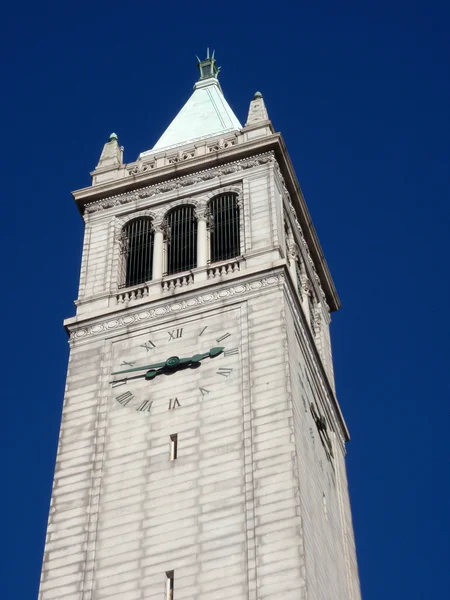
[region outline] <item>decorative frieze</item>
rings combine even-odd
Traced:
[[[226,298],[245,294],[256,291],[269,286],[274,286],[284,282],[284,273],[278,273],[278,274],[237,284],[212,291],[205,292],[200,295],[190,297],[186,299],[175,300],[164,304],[160,304],[154,308],[149,309],[143,308],[139,311],[133,312],[123,316],[116,317],[112,316],[108,319],[99,322],[85,327],[69,326],[70,334],[70,342],[87,337],[106,333],[115,329],[126,328],[135,323],[140,323],[169,314],[177,313],[181,311],[193,308],[218,301],[222,302]]]
[[[189,187],[197,183],[208,181],[227,175],[256,167],[260,165],[276,161],[272,151],[257,156],[250,160],[244,160],[232,162],[227,164],[222,167],[200,171],[193,176],[189,175],[171,180],[166,182],[145,187],[133,192],[128,192],[97,201],[86,205],[85,210],[86,214],[92,214],[107,209],[143,199],[150,198],[168,192]]]

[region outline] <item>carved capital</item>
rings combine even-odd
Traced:
[[[201,203],[196,206],[194,212],[196,217],[198,221],[204,221],[208,222],[210,218],[210,212],[208,207],[205,203]]]
[[[311,296],[312,287],[310,281],[306,275],[302,275],[301,278],[301,283],[302,289],[305,294],[309,296]]]
[[[313,316],[314,322],[316,326],[320,326],[322,317],[320,313],[320,308],[316,307],[313,310]]]
[[[289,239],[288,246],[288,256],[289,260],[293,260],[293,261],[297,260],[297,259],[299,255],[299,249],[296,243],[290,240]]]
[[[152,221],[152,225],[154,233],[163,233],[163,235],[166,231],[167,227],[166,221],[161,217],[158,217]]]

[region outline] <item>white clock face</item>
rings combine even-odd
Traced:
[[[223,397],[239,388],[239,380],[241,347],[239,317],[239,311],[233,310],[227,313],[198,320],[188,320],[163,327],[149,329],[148,333],[140,334],[113,344],[113,366],[110,382],[114,410],[124,410],[147,415],[161,414],[163,411],[174,410],[212,400],[220,401]]]

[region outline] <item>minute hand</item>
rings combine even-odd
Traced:
[[[221,354],[224,348],[222,347],[215,347],[211,348],[209,352],[202,354],[198,354],[190,358],[185,358],[179,359],[179,362],[173,367],[176,368],[180,364],[185,364],[193,362],[198,362],[204,358],[208,357],[212,358]],[[128,373],[132,372],[136,372],[144,370],[151,370],[161,368],[168,366],[167,361],[163,361],[165,362],[156,363],[119,371],[115,372],[112,372],[112,375]]]
[[[127,373],[132,372],[136,372],[144,370],[148,370],[160,368],[164,367],[166,364],[165,360],[164,362],[156,363],[150,365],[146,365],[138,367],[125,370],[118,371],[116,372],[112,372],[112,375]]]

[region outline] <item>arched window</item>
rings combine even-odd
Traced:
[[[240,218],[237,197],[235,194],[221,194],[211,200],[209,204],[210,214],[210,232],[211,248],[210,259],[212,263],[229,259],[240,255]]]
[[[194,206],[182,206],[173,210],[167,215],[166,220],[167,258],[167,274],[171,274],[186,271],[196,267],[197,261],[197,221],[194,212]]]
[[[154,235],[151,225],[151,219],[146,217],[133,220],[126,224],[122,232],[123,275],[121,279],[121,287],[128,287],[136,285],[152,279],[152,267],[153,257]]]

